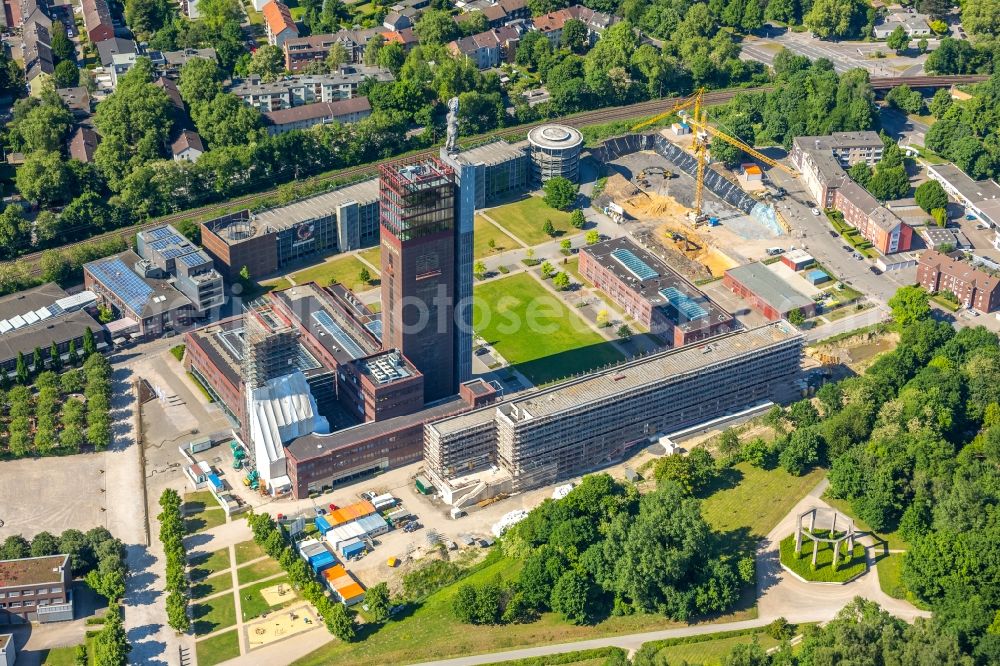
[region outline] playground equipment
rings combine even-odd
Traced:
[[[244,479],[244,485],[248,487],[252,490],[258,490],[259,484],[259,474],[257,470],[252,470]]]

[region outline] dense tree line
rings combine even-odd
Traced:
[[[297,554],[286,538],[282,529],[268,513],[251,514],[247,519],[252,531],[254,541],[271,557],[276,560],[287,573],[292,586],[301,592],[304,598],[314,605],[331,634],[344,641],[353,641],[356,636],[355,620],[342,603],[331,599],[324,587],[315,577],[305,560]],[[379,589],[372,597],[374,603],[378,604],[380,617],[388,617],[388,589]]]
[[[931,104],[931,110],[938,120],[927,131],[925,140],[928,148],[952,161],[974,179],[993,178],[1000,176],[1000,73],[996,73],[985,83],[975,85],[973,98],[961,103],[946,102],[936,94]]]
[[[501,544],[506,553],[525,561],[517,578],[460,586],[452,607],[458,619],[478,625],[533,621],[540,612],[552,610],[573,624],[595,622],[609,615],[642,612],[659,613],[676,621],[727,610],[737,601],[743,581],[733,558],[723,553],[720,543],[700,514],[700,502],[673,480],[663,480],[653,492],[640,497],[634,486],[620,484],[606,474],[589,475],[562,500],[546,500],[506,534]]]
[[[124,544],[103,527],[96,527],[85,533],[69,528],[58,536],[44,531],[37,534],[30,542],[19,535],[8,536],[0,547],[0,560],[47,556],[63,554],[68,555],[73,577],[84,578],[91,588],[114,604],[120,601],[125,592],[125,583],[128,572],[125,558],[126,552]]]
[[[183,542],[185,532],[182,508],[182,500],[176,491],[168,488],[161,495],[158,502],[162,510],[156,518],[160,524],[159,537],[164,549],[166,564],[166,581],[165,588],[167,595],[165,604],[169,626],[178,632],[187,632],[190,628],[190,618],[188,614],[189,592],[189,583],[186,572],[186,552]]]

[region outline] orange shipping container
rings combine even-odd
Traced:
[[[334,510],[327,515],[327,520],[331,526],[337,526],[376,513],[374,505],[369,501],[365,500]]]

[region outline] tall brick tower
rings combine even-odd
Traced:
[[[455,322],[455,304],[458,297],[459,268],[456,263],[460,253],[456,214],[456,185],[454,170],[437,159],[432,158],[411,164],[399,163],[382,165],[380,169],[381,281],[383,348],[400,350],[423,374],[425,403],[457,394],[459,380],[458,343]]]

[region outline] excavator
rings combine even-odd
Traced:
[[[692,96],[673,105],[671,109],[633,126],[630,131],[634,132],[659,122],[675,114],[679,114],[683,122],[692,128],[695,134],[693,146],[697,164],[695,201],[692,216],[695,226],[704,223],[709,217],[702,212],[705,168],[709,158],[709,145],[713,136],[738,148],[763,163],[783,171],[794,177],[799,177],[797,171],[763,154],[739,139],[729,135],[708,123],[707,110],[703,103],[704,88],[699,88]]]

